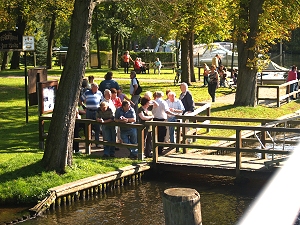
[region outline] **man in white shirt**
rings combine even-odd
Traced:
[[[133,108],[136,114],[137,114],[139,99],[140,99],[140,95],[136,93],[137,87],[138,89],[138,85],[137,81],[138,82],[136,78],[136,73],[135,71],[131,71],[130,76],[131,81],[130,84],[130,90],[129,90],[132,97],[131,96],[131,101],[135,104],[131,106],[133,107]]]
[[[175,92],[172,92],[172,91],[168,93],[168,100],[166,101],[169,107],[170,111],[176,114],[177,115],[182,115],[185,109],[181,101],[182,100],[177,99],[176,96]],[[175,127],[173,126],[169,126],[170,140],[171,143],[175,143]],[[168,115],[167,121],[170,122],[176,122],[176,117],[172,115]]]
[[[159,91],[156,92],[156,97],[155,101],[157,104],[157,106],[152,108],[152,113],[154,117],[153,121],[167,121],[167,114],[175,116],[176,114],[170,111],[168,105],[164,99],[163,101],[163,92]],[[164,142],[165,134],[166,136],[166,126],[158,126],[158,142]],[[158,148],[158,154],[161,155],[162,155],[163,148],[164,147],[160,146]]]

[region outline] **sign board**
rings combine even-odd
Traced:
[[[34,41],[34,37],[32,36],[23,36],[23,38],[22,47],[23,51],[34,51],[35,49]]]
[[[8,31],[4,31],[0,33],[0,51],[22,51],[22,35],[15,31],[10,30]]]
[[[40,115],[46,113],[54,112],[53,111],[55,103],[56,94],[58,89],[58,82],[57,80],[53,80],[51,81],[39,82],[38,84],[39,102],[39,111]]]
[[[38,105],[38,90],[37,92],[38,86],[38,82],[42,82],[47,81],[47,69],[42,67],[36,67],[38,68],[29,69],[28,72],[28,88],[29,102],[29,106]]]

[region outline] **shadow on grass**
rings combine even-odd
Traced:
[[[221,106],[217,107],[219,106],[213,107],[211,111],[214,112],[218,112],[232,109],[238,107],[234,105],[223,105]]]
[[[22,178],[26,178],[35,176],[40,174],[43,172],[45,172],[45,169],[43,168],[41,160],[40,160],[36,162],[18,169],[9,172],[3,173],[5,174],[0,175],[0,182],[3,183],[9,181],[18,179]],[[0,164],[0,169],[3,170],[7,170],[5,163],[4,165]]]

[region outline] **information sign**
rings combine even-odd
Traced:
[[[22,51],[22,35],[15,31],[9,30],[7,31],[0,32],[0,51]]]
[[[40,114],[48,113],[53,112],[54,107],[55,103],[56,94],[58,87],[58,81],[56,80],[52,80],[54,81],[50,81],[40,82],[38,83],[39,101],[39,110]]]

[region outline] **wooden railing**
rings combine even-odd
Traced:
[[[138,159],[143,160],[144,139],[143,139],[145,127],[141,124],[135,124],[125,123],[127,124],[121,123],[113,122],[105,124],[105,125],[110,126],[116,126],[129,128],[133,128],[137,129],[137,144],[133,144],[119,143],[104,141],[97,141],[92,139],[91,131],[92,129],[92,125],[94,124],[101,125],[101,124],[94,120],[86,119],[76,119],[77,124],[78,123],[83,123],[85,127],[85,137],[84,139],[78,138],[74,138],[74,141],[85,144],[85,153],[87,154],[91,154],[91,144],[100,144],[109,146],[113,146],[127,148],[137,148],[138,150]],[[47,134],[45,131],[45,121],[50,120],[52,119],[51,115],[47,115],[43,116],[39,116],[39,147],[44,150],[45,142],[46,137],[47,139]]]
[[[118,123],[114,122],[105,124],[105,125],[114,126],[125,127],[129,128],[129,127],[137,129],[137,144],[115,143],[104,141],[97,141],[92,139],[91,132],[93,124],[102,125],[94,120],[86,119],[76,119],[76,123],[83,123],[85,128],[85,139],[78,138],[74,138],[74,141],[85,144],[85,154],[91,154],[91,144],[104,144],[109,146],[124,147],[128,148],[133,147],[138,148],[138,159],[142,160],[144,153],[144,139],[143,139],[145,127],[140,124]],[[45,144],[45,140],[47,137],[47,132],[45,132],[45,121],[51,121],[52,117],[52,114],[47,114],[39,117],[39,148],[44,150]],[[210,104],[206,103],[196,103],[195,105],[201,107],[196,108],[194,112],[187,114],[191,117],[197,115],[206,109],[206,115],[209,116],[210,114]],[[180,126],[178,126],[178,130],[180,130]],[[192,118],[191,121],[195,121]]]
[[[300,121],[289,121],[289,119],[281,120],[255,119],[226,118],[220,117],[197,117],[196,120],[199,121],[211,120],[221,121],[244,122],[261,123],[261,126],[251,126],[229,125],[215,124],[197,123],[159,122],[146,122],[146,124],[152,126],[153,136],[153,159],[154,167],[158,160],[158,146],[173,148],[191,149],[212,150],[232,152],[236,152],[236,177],[240,175],[242,153],[261,153],[263,158],[265,154],[277,154],[286,155],[290,154],[290,151],[258,148],[251,148],[243,147],[243,142],[260,143],[256,138],[249,138],[249,134],[246,139],[243,135],[243,131],[247,131],[248,135],[250,130],[252,132],[252,136],[256,133],[260,132],[263,144],[273,142],[265,136],[266,132],[296,133],[300,133],[300,129],[296,128],[291,128],[277,127],[275,126],[283,123],[299,125]],[[181,137],[180,139],[176,139],[176,143],[163,143],[157,141],[157,126],[171,126],[180,127]],[[221,136],[215,137],[217,136],[191,135],[186,133],[186,128],[205,129],[234,130],[235,137]],[[188,139],[220,140],[231,142],[234,142],[235,147],[230,146],[226,147],[222,146],[204,145],[200,145],[196,143],[189,143]],[[277,143],[287,143],[296,145],[299,141],[294,141],[278,140]],[[195,119],[194,117],[190,117],[179,116],[188,119]],[[266,125],[272,121],[272,126],[268,126]],[[183,151],[185,154],[187,151]]]
[[[281,101],[285,100],[286,102],[290,102],[290,97],[295,95],[298,96],[299,91],[300,93],[300,89],[299,89],[296,91],[290,92],[291,85],[297,83],[298,87],[299,85],[299,81],[297,80],[293,80],[295,81],[290,81],[280,85],[257,85],[257,103],[258,105],[259,100],[271,100],[276,101],[277,105],[277,107],[280,107]],[[262,89],[274,89],[269,92],[270,93],[276,91],[275,96],[276,97],[271,97],[261,96],[260,98],[260,90]]]
[[[300,116],[298,112],[298,116],[281,120],[264,119],[242,118],[211,117],[209,116],[198,116],[196,115],[206,110],[207,115],[209,115],[210,109],[210,104],[202,104],[202,107],[187,115],[175,116],[180,120],[185,122],[157,122],[159,121],[146,122],[146,124],[152,126],[153,138],[152,142],[153,159],[154,167],[158,160],[158,146],[168,147],[173,148],[179,151],[179,147],[183,149],[183,153],[188,153],[187,149],[193,149],[210,150],[232,152],[236,152],[236,175],[240,175],[242,152],[261,153],[263,158],[265,154],[279,154],[286,155],[290,153],[289,151],[258,148],[251,148],[243,147],[241,143],[260,143],[257,139],[253,137],[254,133],[261,133],[261,141],[264,145],[267,143],[272,143],[271,139],[267,137],[266,132],[296,133],[300,133],[300,128],[287,128],[291,125],[296,126],[300,125],[300,121],[297,120]],[[93,120],[83,119],[77,119],[76,122],[85,124],[86,131],[85,134],[85,139],[75,138],[74,141],[85,143],[85,154],[91,154],[91,143],[127,148],[133,147],[138,149],[138,159],[143,160],[144,144],[143,134],[144,132],[144,126],[140,124],[109,123],[111,126],[130,127],[137,129],[137,135],[138,143],[136,144],[116,143],[104,141],[96,141],[92,139],[91,132],[92,124],[100,124]],[[177,128],[176,137],[176,143],[170,143],[158,142],[157,131],[157,126],[173,126]],[[40,147],[44,148],[44,140],[47,136],[44,130],[44,121],[51,120],[51,116],[40,116],[39,131],[39,135]],[[206,129],[206,133],[212,129],[227,130],[235,133],[235,137],[229,137],[228,131],[222,136],[211,136],[199,134],[200,129]],[[225,146],[209,145],[200,145],[195,142],[189,142],[190,139],[196,140],[201,139],[212,141],[221,141],[228,142],[232,145]],[[250,126],[215,124],[210,124],[211,121],[230,122],[234,124],[239,123],[254,123],[254,125]],[[296,145],[299,141],[276,140],[277,143],[283,143]],[[283,123],[286,127],[275,127]],[[247,135],[243,134],[247,131]],[[231,146],[235,144],[235,148]],[[200,103],[196,105],[201,105]]]

